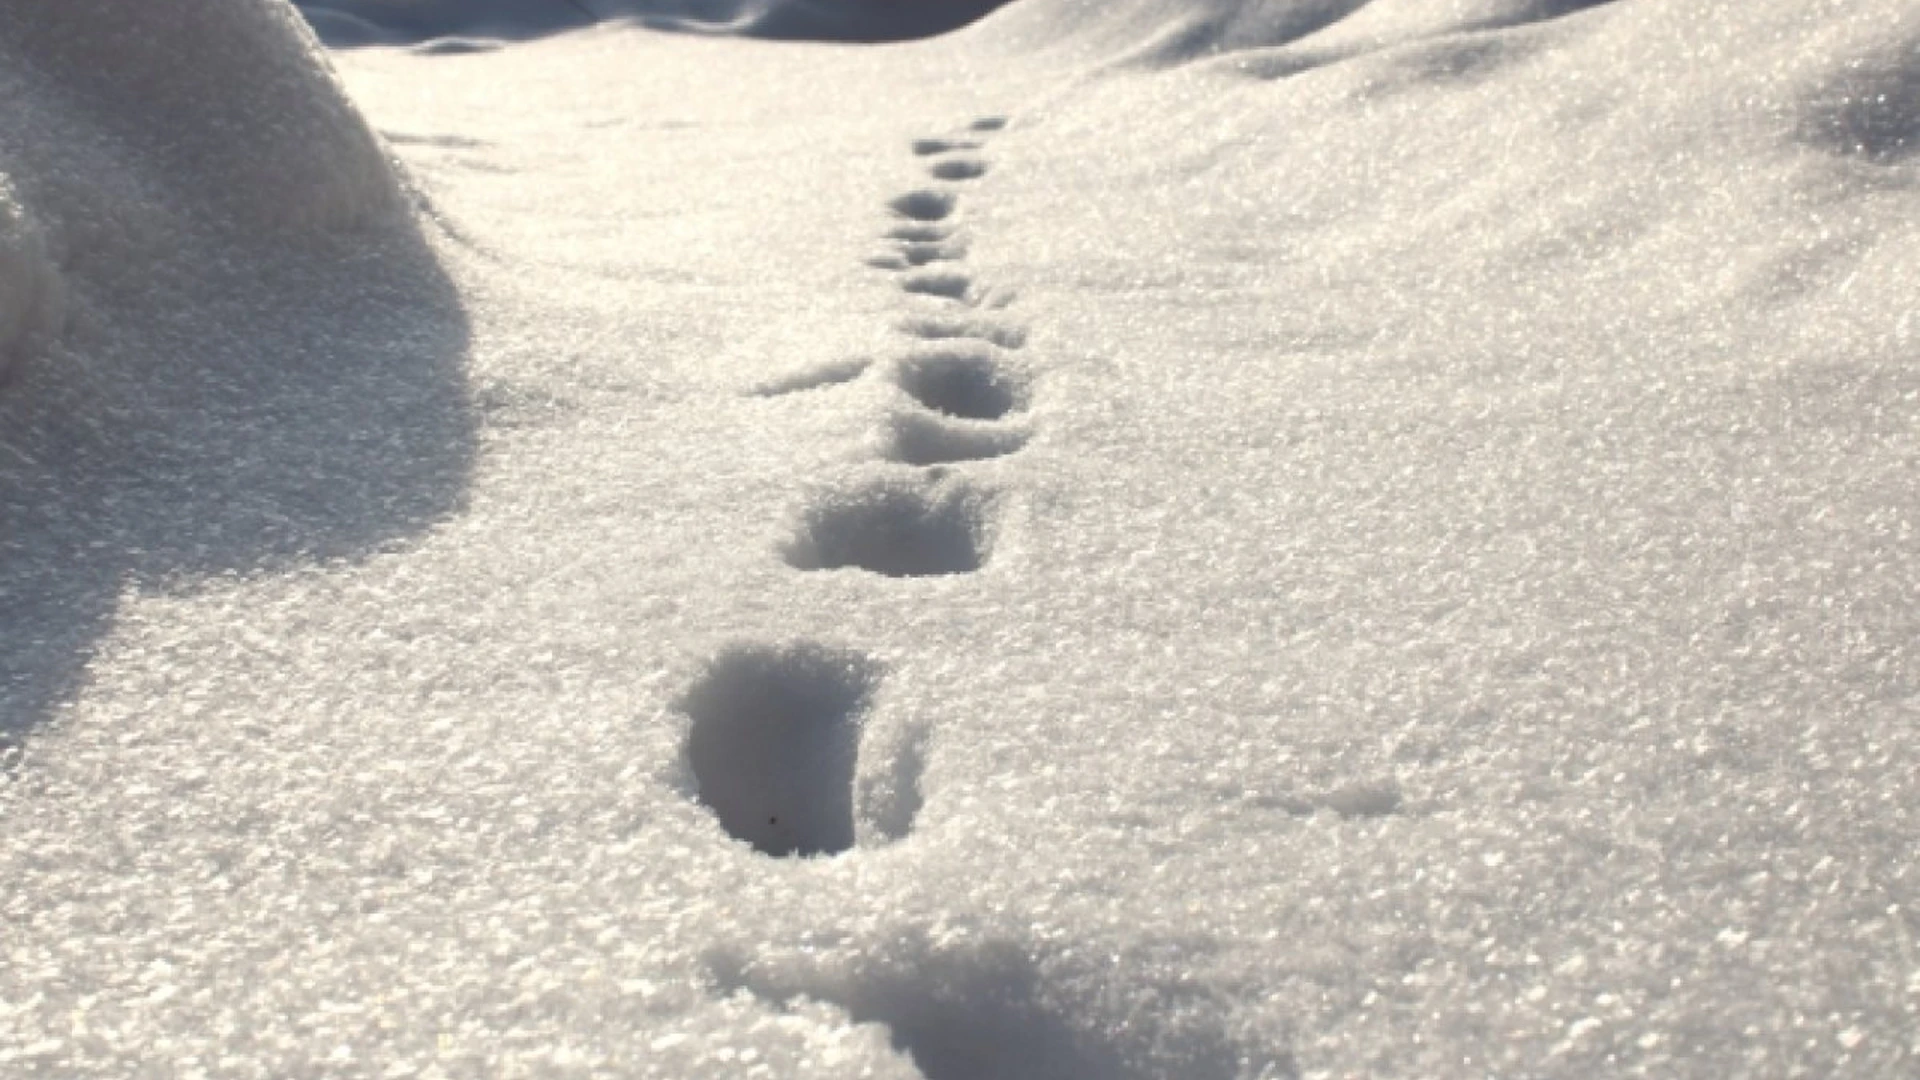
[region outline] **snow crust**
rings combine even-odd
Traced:
[[[681,33],[482,3],[499,26],[448,26],[431,3],[340,6],[382,46],[331,53],[361,119],[287,5],[199,0],[151,16],[89,0],[61,16],[0,15],[0,336],[17,358],[0,406],[0,1074],[29,1076],[1173,1078],[1909,1076],[1920,1061],[1920,821],[1920,382],[1912,299],[1920,290],[1920,5],[1905,1],[1021,0],[950,36],[882,47]]]

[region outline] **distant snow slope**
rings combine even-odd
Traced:
[[[781,39],[880,42],[927,37],[957,29],[995,9],[1008,0],[656,0],[301,0],[300,6],[321,36],[333,46],[429,42],[433,51],[483,47],[486,39],[515,40],[588,25],[602,19],[632,19],[651,28]]]
[[[40,328],[0,405],[0,704],[18,746],[0,780],[0,1075],[1140,1080],[1905,1078],[1920,1073],[1920,325],[1920,4],[1909,0],[1288,0],[1019,0],[951,36],[885,47],[649,31],[626,22],[333,54],[422,214],[324,225],[214,181],[274,166],[170,145],[270,125],[288,103],[234,93],[207,127],[72,125],[30,151],[88,160],[98,215],[58,216],[58,192],[15,185],[6,265],[54,268],[64,289],[19,289]],[[276,38],[322,102],[337,102],[310,55]],[[39,59],[9,52],[0,79],[36,86]],[[198,85],[200,67],[155,62],[140,78]]]

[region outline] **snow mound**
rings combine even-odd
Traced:
[[[349,103],[295,11],[285,3],[252,3],[241,0],[186,0],[161,6],[115,4],[105,0],[75,0],[50,7],[0,11],[0,66],[12,75],[0,118],[16,184],[26,202],[58,227],[81,216],[150,217],[161,208],[253,229],[330,230],[363,226],[389,216],[400,204],[395,177],[376,138]]]
[[[50,5],[0,5],[0,396],[0,626],[36,628],[0,640],[0,758],[14,739],[47,720],[81,676],[90,643],[108,622],[126,583],[189,580],[281,563],[357,554],[412,533],[456,502],[470,446],[462,369],[465,316],[419,231],[386,150],[346,97],[313,35],[286,0],[180,0],[159,6],[76,0]]]
[[[280,237],[354,229],[397,219],[400,187],[379,143],[348,102],[309,33],[289,6],[229,0],[184,0],[161,9],[78,0],[47,9],[0,11],[0,298],[0,373],[38,340],[62,328],[74,279],[124,281],[179,251],[183,236],[197,233]]]
[[[898,41],[933,36],[965,26],[1004,4],[1008,0],[937,0],[905,4],[892,0],[319,0],[301,5],[315,29],[329,45],[337,47],[490,38],[518,40],[585,26],[601,20],[630,19],[654,29],[775,39],[862,42]]]

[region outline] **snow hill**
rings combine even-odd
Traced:
[[[304,9],[332,52],[280,0],[181,0],[160,10],[76,0],[0,22],[0,650],[0,1076],[886,1078],[901,1080],[1906,1077],[1920,1068],[1920,539],[1920,344],[1920,5],[1907,0],[1022,0],[1007,4],[346,0]]]

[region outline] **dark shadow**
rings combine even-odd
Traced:
[[[1920,156],[1920,41],[1899,48],[1889,48],[1830,75],[1803,104],[1801,130],[1807,141],[1833,154],[1881,166],[1903,165]]]
[[[411,45],[441,39],[526,40],[606,21],[631,20],[654,30],[707,34],[720,33],[775,40],[859,43],[882,43],[926,38],[959,29],[987,15],[1011,0],[779,0],[760,13],[747,12],[741,0],[306,0],[298,5],[323,42],[337,48],[371,45]]]
[[[601,18],[585,0],[296,0],[296,5],[325,45],[338,48],[378,45],[411,45],[443,39],[470,39],[527,40],[591,25]]]
[[[928,38],[965,27],[1002,6],[1010,0],[790,0],[774,7],[746,31],[749,36],[771,39],[879,43]]]
[[[454,288],[406,217],[384,232],[309,242],[298,255],[195,241],[176,250],[175,265],[143,267],[90,296],[107,330],[76,328],[65,348],[25,364],[0,398],[0,756],[8,757],[75,692],[124,590],[192,590],[210,576],[255,574],[367,556],[406,542],[463,506],[477,443],[464,370],[470,329]]]

